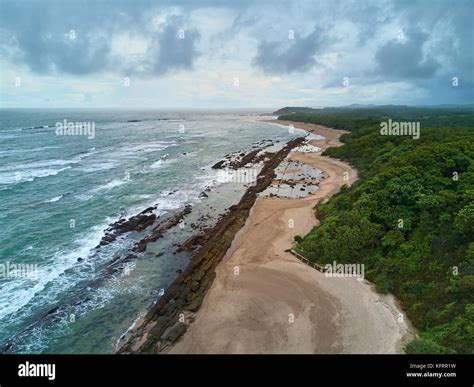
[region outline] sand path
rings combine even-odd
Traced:
[[[313,209],[315,205],[337,193],[343,184],[351,184],[357,180],[357,171],[344,162],[323,156],[319,153],[291,153],[290,158],[316,167],[324,172],[326,176],[315,193],[305,198],[292,199],[259,197],[255,203],[244,227],[238,233],[224,259],[217,267],[215,280],[208,292],[200,309],[180,341],[171,348],[169,353],[401,353],[403,345],[411,338],[411,330],[404,315],[398,310],[392,296],[380,296],[374,292],[371,285],[353,278],[330,278],[301,262],[285,250],[292,247],[294,235],[306,235],[318,222]],[[277,121],[281,124],[289,124],[323,135],[326,139],[311,142],[320,149],[340,145],[339,138],[343,131],[302,123]]]

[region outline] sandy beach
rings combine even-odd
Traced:
[[[303,263],[285,251],[294,245],[294,236],[306,234],[319,223],[314,211],[314,206],[336,194],[343,184],[353,184],[357,179],[357,171],[344,162],[320,155],[325,148],[341,145],[338,138],[345,132],[316,125],[292,122],[278,121],[279,124],[290,125],[324,136],[324,140],[313,140],[311,144],[320,148],[322,152],[312,153],[291,152],[289,159],[321,169],[325,175],[317,190],[307,197],[296,199],[273,197],[258,197],[243,228],[239,231],[225,257],[216,270],[216,277],[196,314],[190,317],[193,321],[179,341],[167,353],[222,353],[226,354],[243,353],[401,353],[403,347],[412,336],[412,329],[392,297],[377,294],[370,283],[352,278],[330,278]]]

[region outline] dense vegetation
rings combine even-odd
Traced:
[[[394,121],[419,121],[422,127],[458,127],[472,127],[474,118],[474,106],[458,107],[446,109],[436,108],[425,108],[398,106],[389,105],[381,107],[351,108],[352,107],[315,109],[307,108],[296,108],[286,107],[275,112],[280,119],[313,123],[330,126],[336,128],[349,130],[365,128],[372,125],[379,125],[381,121],[391,119]]]
[[[297,249],[311,260],[321,263],[364,263],[366,277],[375,284],[378,292],[395,294],[422,338],[414,341],[406,347],[406,353],[474,353],[474,115],[471,109],[443,109],[393,108],[391,119],[421,122],[421,138],[416,140],[409,137],[380,135],[380,121],[388,116],[386,109],[358,109],[312,113],[294,113],[280,118],[289,120],[310,122],[350,130],[349,134],[342,136],[343,147],[327,149],[325,154],[348,161],[358,169],[363,178],[350,188],[344,187],[341,192],[325,204],[318,206],[317,210],[322,222],[298,243]]]

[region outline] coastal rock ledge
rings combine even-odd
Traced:
[[[216,277],[215,269],[224,257],[238,231],[242,228],[259,193],[265,190],[273,181],[275,170],[291,151],[303,143],[305,137],[300,137],[290,141],[280,150],[274,153],[269,153],[262,169],[257,178],[256,183],[247,189],[238,204],[230,207],[228,211],[209,232],[209,236],[202,247],[194,256],[188,266],[175,280],[163,295],[125,337],[117,352],[121,354],[132,353],[149,353],[156,354],[164,351],[178,341],[193,320],[193,316],[198,310],[207,292]]]

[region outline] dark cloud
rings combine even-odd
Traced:
[[[435,72],[439,67],[439,63],[428,55],[424,55],[423,48],[424,43],[428,40],[428,36],[426,33],[419,31],[406,31],[402,39],[395,39],[386,43],[377,50],[375,57],[377,64],[376,73],[390,80],[397,79],[431,78]]]
[[[325,0],[316,2],[312,0],[264,0],[257,2],[248,0],[103,0],[0,0],[0,54],[3,60],[11,64],[26,65],[36,74],[70,74],[78,76],[96,73],[112,72],[125,76],[133,75],[139,77],[162,76],[174,71],[192,69],[199,55],[210,61],[249,63],[267,74],[285,74],[306,72],[326,64],[323,77],[315,76],[316,87],[342,87],[342,79],[348,75],[351,86],[378,85],[382,83],[403,82],[433,99],[441,98],[472,101],[474,97],[474,49],[472,43],[474,36],[474,26],[472,22],[473,0],[457,0],[453,3],[441,0],[413,0],[409,1],[389,0]],[[189,22],[198,19],[208,10],[227,9],[234,20],[227,25],[217,24],[225,30],[220,33],[212,25],[207,32],[205,25],[200,32]],[[116,53],[112,43],[116,36],[128,37],[130,42],[145,40],[150,45],[145,53]],[[154,28],[151,20],[154,15],[171,10],[178,9],[166,17],[158,30]],[[390,38],[395,36],[399,27],[405,29],[405,41]],[[286,33],[290,28],[296,31],[294,40],[287,39]],[[71,41],[67,35],[72,28],[76,31],[76,39]],[[452,87],[451,78],[459,77],[459,87]],[[204,38],[201,45],[203,52],[198,52],[198,44],[201,34]],[[179,39],[179,29],[185,30],[185,39]],[[257,51],[254,57],[249,59],[255,46]],[[307,34],[315,24],[317,29]],[[307,31],[300,35],[297,30]],[[242,48],[249,51],[238,52]],[[209,37],[205,32],[214,34]]]
[[[78,0],[70,3],[63,3],[54,1],[44,2],[9,2],[2,4],[2,24],[0,28],[1,55],[18,64],[25,64],[33,71],[39,74],[62,73],[77,75],[113,71],[125,74],[161,75],[174,70],[191,68],[197,55],[195,44],[200,34],[193,28],[186,29],[185,39],[179,39],[178,33],[181,28],[185,29],[185,18],[171,15],[167,18],[162,29],[157,32],[151,29],[154,4],[143,1],[138,3],[116,2],[93,3]],[[112,43],[114,36],[121,34],[151,40],[151,46],[146,55],[121,64],[121,56],[112,55]],[[69,32],[74,29],[75,39],[70,39]],[[130,62],[135,62],[136,68],[131,67]],[[126,51],[123,56],[127,59]]]
[[[265,73],[274,74],[278,74],[309,71],[316,63],[315,55],[322,46],[324,41],[321,31],[316,28],[312,33],[304,37],[298,37],[296,34],[294,39],[288,39],[284,42],[275,42],[263,41],[259,43],[257,54],[253,62],[256,66],[262,69]]]
[[[183,19],[179,17],[171,17],[168,21],[162,32],[155,37],[150,51],[151,61],[151,69],[153,74],[158,75],[164,74],[172,70],[181,69],[191,69],[193,65],[193,61],[198,55],[195,45],[200,36],[199,32],[195,28],[187,29],[183,29]]]
[[[399,3],[395,2],[395,7],[394,11],[409,25],[423,27],[432,34],[437,34],[436,44],[432,51],[433,54],[443,59],[445,67],[443,76],[458,76],[465,81],[472,83],[474,82],[474,47],[473,43],[474,35],[474,25],[472,18],[474,7],[474,2],[471,0],[458,0],[452,3],[444,1],[432,1],[427,7],[426,2],[418,0],[418,1]]]

